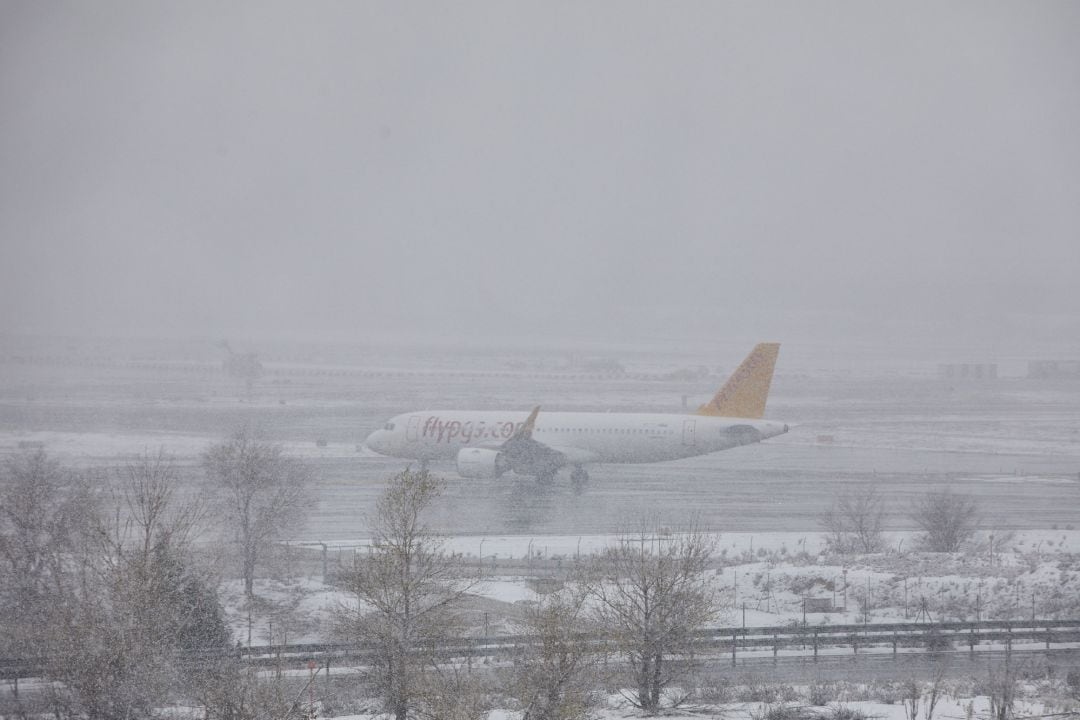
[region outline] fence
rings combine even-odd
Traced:
[[[1021,645],[1026,650],[1071,650],[1080,647],[1080,620],[1038,620],[1034,622],[999,621],[841,625],[827,626],[795,625],[742,628],[712,628],[694,632],[692,648],[702,656],[730,657],[731,664],[736,665],[740,658],[759,660],[771,657],[775,661],[792,658],[817,660],[821,656],[847,656],[924,653],[966,652],[973,656],[981,652],[1003,653],[1007,656]],[[313,660],[329,672],[332,666],[343,667],[367,664],[378,653],[376,644],[294,644],[238,647],[233,652],[243,662],[254,667],[301,669]],[[439,658],[469,661],[511,656],[533,645],[535,639],[527,634],[485,637],[462,637],[441,641],[428,648]],[[0,680],[40,676],[44,665],[43,658],[0,659]],[[598,634],[581,634],[578,641],[601,651],[607,640]],[[190,653],[184,659],[195,663],[221,657],[220,653]]]

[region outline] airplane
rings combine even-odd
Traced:
[[[578,485],[588,480],[586,465],[660,462],[708,454],[761,441],[788,432],[789,426],[782,422],[762,420],[780,344],[762,342],[755,347],[715,396],[691,415],[595,412],[540,412],[539,405],[524,417],[521,412],[499,411],[424,410],[397,415],[367,437],[366,447],[382,455],[420,461],[424,468],[431,461],[455,460],[458,475],[467,479],[494,479],[508,472],[535,477],[541,484],[550,483],[561,468],[572,465],[571,480]]]

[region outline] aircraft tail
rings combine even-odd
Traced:
[[[779,343],[759,343],[751,352],[709,403],[700,406],[695,413],[699,415],[756,419],[763,417],[776,361],[780,347]]]

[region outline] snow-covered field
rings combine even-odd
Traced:
[[[724,718],[728,720],[777,720],[784,717],[795,718],[817,717],[832,720],[910,720],[903,705],[898,702],[889,703],[864,700],[843,701],[839,700],[820,707],[809,707],[799,700],[788,703],[737,702],[711,704],[691,703],[664,712],[668,716]],[[991,699],[987,696],[956,697],[947,695],[936,702],[933,717],[941,720],[984,719],[991,717]],[[629,717],[640,717],[640,712],[621,694],[612,694],[604,705],[592,713],[594,720],[623,720]],[[1015,704],[1015,717],[1022,718],[1046,717],[1048,712],[1062,709],[1044,702],[1023,700]],[[496,709],[489,714],[488,720],[520,720],[520,713]],[[338,720],[374,720],[376,716],[368,715],[338,716]],[[925,713],[926,697],[920,701],[920,712]]]
[[[886,553],[839,557],[823,555],[824,539],[820,533],[727,533],[718,538],[717,553],[724,562],[709,578],[728,604],[719,625],[781,626],[804,621],[813,625],[939,620],[1029,618],[1035,596],[1037,617],[1080,618],[1080,530],[1051,530],[1013,532],[1005,542],[998,538],[992,560],[986,546],[951,555],[914,552],[912,533],[889,533]],[[808,670],[781,673],[771,680],[769,669],[716,675],[717,688],[699,690],[693,701],[664,712],[677,717],[721,717],[740,720],[861,720],[910,720],[904,702],[910,681],[920,686],[920,718],[926,720],[932,667],[910,667],[911,681],[879,677],[871,665],[839,682],[817,678]],[[615,540],[613,535],[462,536],[447,538],[446,550],[476,562],[482,552],[486,577],[473,591],[490,602],[490,634],[519,632],[520,606],[541,600],[534,578],[587,557]],[[252,615],[253,643],[329,641],[334,609],[354,602],[345,591],[321,583],[319,565],[308,562],[306,575],[295,579],[257,582],[258,601]],[[933,717],[943,720],[991,718],[991,701],[986,692],[998,676],[973,667],[943,679]],[[1013,717],[1040,717],[1072,712],[1078,707],[1074,691],[1065,685],[1064,672],[1051,676],[1022,672]],[[613,720],[641,715],[622,692],[610,693],[592,713],[595,720]],[[229,620],[237,637],[243,639],[249,624],[239,582],[230,582],[225,591]],[[831,597],[839,607],[836,612],[802,614],[802,597]],[[328,546],[328,556],[367,552],[366,543],[361,539]],[[519,720],[520,713],[496,708],[488,720]],[[345,715],[354,720],[373,720],[373,715]],[[825,696],[828,701],[813,707],[810,699]],[[997,669],[1000,661],[990,660],[987,666]]]
[[[1007,541],[998,537],[993,558],[987,546],[952,555],[915,552],[913,533],[888,533],[886,552],[870,555],[831,556],[824,554],[825,544],[821,533],[728,533],[718,536],[716,556],[719,562],[710,579],[727,608],[716,624],[730,626],[783,626],[796,622],[823,625],[939,620],[1011,619],[1080,618],[1080,530],[1044,530],[1009,533]],[[483,555],[484,580],[472,592],[505,607],[501,617],[496,611],[490,621],[492,632],[516,632],[514,607],[542,599],[535,577],[566,576],[577,558],[584,560],[617,539],[614,535],[458,537],[448,538],[444,549],[474,563]],[[336,608],[354,603],[347,593],[322,581],[317,548],[308,547],[307,573],[298,578],[257,581],[258,601],[251,610],[251,644],[281,642],[283,632],[293,642],[331,641],[331,616]],[[249,615],[238,580],[226,583],[223,596],[234,635],[246,645]],[[328,545],[331,571],[338,563],[349,564],[352,554],[368,552],[366,538]],[[804,613],[804,598],[828,600],[834,611]],[[982,533],[977,539],[987,543],[988,533]]]

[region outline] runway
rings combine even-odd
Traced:
[[[1080,385],[1008,378],[984,384],[950,385],[924,375],[847,376],[823,372],[789,372],[781,360],[766,416],[792,424],[790,434],[758,444],[676,462],[590,467],[591,479],[579,492],[563,472],[552,487],[539,487],[532,478],[508,475],[498,480],[462,480],[449,464],[431,468],[447,480],[445,496],[431,522],[449,535],[612,533],[647,515],[675,527],[693,517],[708,529],[722,532],[811,531],[819,529],[817,519],[839,493],[868,483],[879,488],[887,503],[889,529],[911,528],[907,512],[915,495],[945,487],[977,497],[985,524],[1006,529],[1080,525]],[[199,453],[241,423],[249,423],[311,464],[315,479],[307,528],[299,540],[339,540],[366,535],[368,513],[389,476],[405,467],[405,461],[373,456],[358,447],[365,436],[394,414],[422,408],[520,408],[524,416],[535,403],[552,410],[683,412],[708,398],[725,376],[718,373],[689,380],[672,380],[656,374],[618,377],[522,372],[487,372],[500,361],[416,357],[399,370],[359,366],[336,368],[271,364],[250,393],[218,371],[185,372],[173,366],[74,367],[61,364],[4,364],[0,399],[0,453],[16,452],[21,444],[40,442],[61,461],[78,466],[110,466],[147,449],[174,452],[193,485],[200,480]]]

